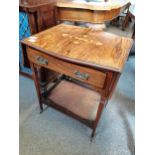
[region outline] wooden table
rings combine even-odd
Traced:
[[[112,20],[113,19],[117,17],[121,12],[125,10],[129,3],[129,0],[100,0],[100,2],[94,2],[83,0],[57,0],[55,5],[56,7],[56,19],[59,20],[75,21],[86,22],[97,24],[102,24],[106,21]]]
[[[120,37],[109,33],[103,32],[95,32],[88,28],[83,28],[75,26],[70,26],[62,24],[59,25],[41,32],[23,40],[22,43],[26,48],[26,52],[28,56],[31,66],[33,73],[33,77],[37,91],[38,95],[41,112],[43,111],[43,104],[50,106],[84,123],[89,127],[93,129],[91,136],[94,137],[95,131],[101,115],[103,109],[112,95],[112,94],[123,69],[132,45],[132,39],[128,38]],[[38,80],[37,72],[39,67],[43,67],[50,70],[60,73],[58,77],[52,81],[51,87],[47,89],[43,92],[41,92],[40,87]]]

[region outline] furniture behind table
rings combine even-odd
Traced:
[[[48,28],[53,26],[56,24],[54,12],[54,1],[50,0],[43,0],[45,1],[39,0],[20,0],[19,5],[19,40],[25,39],[24,38],[37,33]],[[25,47],[21,47],[21,44],[19,44],[19,62],[20,74],[30,78],[32,78],[32,70],[31,72],[29,61],[24,57],[28,57],[22,52],[22,48],[25,49]],[[45,69],[41,68],[40,67],[40,71],[38,73],[40,78],[40,82],[44,85],[48,78],[49,80],[54,76],[55,76],[54,72],[50,72]]]

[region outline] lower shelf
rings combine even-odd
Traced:
[[[52,100],[53,101],[57,104],[61,106],[75,114],[82,118],[87,120],[94,121],[96,117],[97,112],[101,97],[100,94],[94,91],[84,87],[78,85],[72,82],[66,80],[62,80],[48,95],[48,99]]]

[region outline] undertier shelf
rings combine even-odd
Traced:
[[[48,98],[49,99],[53,101],[58,105],[61,106],[66,109],[86,120],[94,121],[96,117],[97,111],[100,101],[101,97],[100,94],[95,91],[89,89],[76,84],[72,82],[65,80],[63,80],[49,93]]]

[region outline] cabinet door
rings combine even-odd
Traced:
[[[38,30],[39,32],[55,25],[56,25],[55,15],[54,11],[54,7],[52,3],[51,5],[41,7],[37,13],[38,20],[37,18],[38,24]]]

